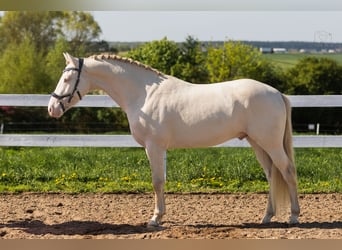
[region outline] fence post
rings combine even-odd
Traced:
[[[167,164],[167,151],[165,151],[164,156],[164,179],[166,182],[166,178]]]
[[[320,124],[318,122],[316,125],[316,135],[319,135],[320,128]]]

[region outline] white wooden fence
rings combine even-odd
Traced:
[[[44,134],[40,135],[22,134],[0,134],[0,146],[21,146],[58,147],[140,147],[130,135],[66,135]],[[342,107],[342,95],[336,95],[320,96],[313,95],[311,96],[288,96],[290,100],[292,107]],[[50,95],[26,95],[0,94],[0,106],[16,106],[47,107]],[[342,147],[342,136],[294,136],[294,147]],[[77,107],[119,107],[111,98],[105,95],[87,95],[78,103]],[[233,139],[217,146],[218,147],[249,147],[248,141],[244,140]]]

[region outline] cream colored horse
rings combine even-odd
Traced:
[[[144,147],[150,163],[152,172],[152,180],[155,193],[155,211],[148,225],[158,226],[165,212],[164,189],[166,178],[166,169],[164,159],[167,149],[174,148],[207,147],[219,144],[233,138],[247,139],[253,148],[270,184],[270,196],[263,223],[268,223],[281,207],[285,205],[286,200],[291,202],[291,212],[290,223],[298,223],[299,209],[297,190],[296,172],[293,156],[291,118],[291,109],[288,99],[274,88],[254,80],[246,79],[214,84],[191,84],[171,76],[163,74],[149,67],[132,60],[115,56],[103,55],[80,59],[64,54],[67,65],[49,102],[48,109],[50,116],[58,118],[66,111],[73,106],[88,92],[95,89],[103,89],[127,114],[132,134],[136,141]]]

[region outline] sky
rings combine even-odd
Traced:
[[[342,31],[341,27],[342,19],[342,11],[216,11],[158,11],[91,11],[91,13],[99,24],[102,30],[101,39],[108,41],[144,41],[159,40],[164,37],[177,42],[184,41],[189,34],[200,40],[212,41],[221,40],[245,40],[268,41],[289,41],[342,42]]]
[[[163,1],[163,4],[157,4],[158,0],[117,0],[108,5],[108,0],[98,0],[96,6],[90,5],[89,10],[84,6],[77,5],[77,10],[88,11],[92,14],[102,29],[100,40],[129,42],[159,40],[166,37],[170,40],[180,42],[190,35],[202,41],[245,40],[264,41],[283,41],[334,42],[342,43],[342,0],[277,0],[257,0],[181,0]],[[102,11],[106,8],[110,11]],[[1,16],[4,11],[0,11]]]

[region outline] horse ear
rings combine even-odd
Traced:
[[[69,53],[65,52],[67,53],[63,53],[63,55],[66,61],[66,65],[73,64],[75,67],[76,65],[76,59],[72,57]]]

